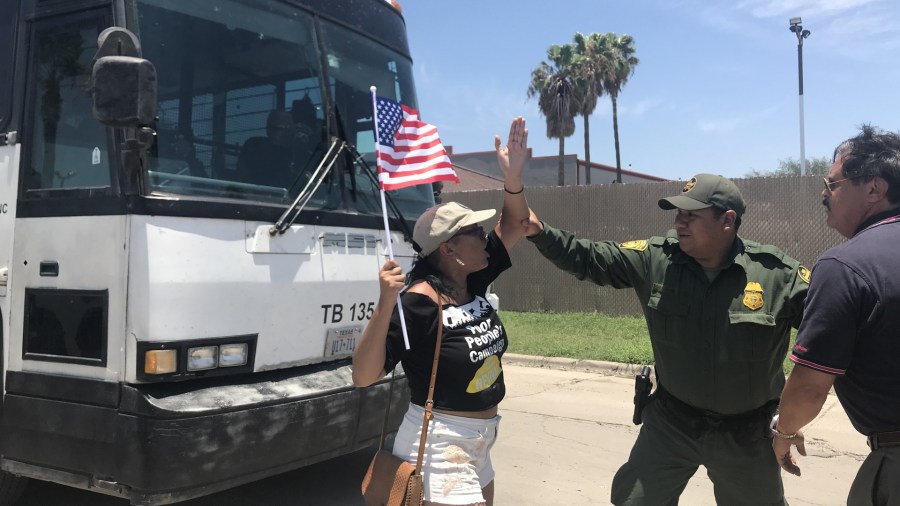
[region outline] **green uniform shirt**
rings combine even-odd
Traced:
[[[634,289],[641,303],[647,323],[655,358],[656,372],[660,382],[672,395],[694,407],[726,415],[747,412],[779,397],[785,382],[782,367],[790,339],[790,327],[799,327],[810,271],[773,246],[736,239],[730,261],[711,283],[698,262],[681,251],[674,230],[666,236],[622,243],[578,239],[571,233],[545,225],[542,233],[530,239],[544,256],[557,266],[581,279],[588,279],[600,285]]]

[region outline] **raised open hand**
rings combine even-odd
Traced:
[[[512,121],[506,146],[502,146],[500,135],[495,136],[495,148],[497,152],[498,162],[502,170],[507,181],[514,179],[520,182],[521,178],[521,173],[524,166],[527,153],[527,143],[528,131],[526,127],[524,118],[520,116]],[[510,188],[510,190],[516,190],[516,188]]]

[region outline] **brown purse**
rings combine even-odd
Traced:
[[[403,459],[394,455],[384,448],[385,433],[390,407],[391,396],[389,395],[385,418],[385,427],[382,432],[379,450],[375,455],[363,479],[361,488],[365,506],[422,506],[424,498],[424,494],[421,470],[429,422],[432,417],[433,396],[443,328],[442,305],[439,300],[437,337],[429,388],[427,397],[417,460],[415,466]],[[390,387],[393,388],[393,372]]]
[[[418,506],[423,504],[423,487],[421,475],[416,474],[416,468],[408,462],[394,455],[389,451],[382,448],[375,455],[364,477],[361,488],[366,506]]]

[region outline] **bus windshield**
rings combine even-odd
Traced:
[[[286,205],[304,188],[335,138],[350,143],[362,156],[340,156],[306,208],[351,210],[363,214],[379,214],[381,207],[372,173],[375,164],[370,85],[378,86],[378,93],[416,108],[410,59],[367,36],[284,3],[259,0],[220,0],[197,2],[174,0],[139,0],[136,30],[143,44],[143,56],[155,64],[159,83],[157,138],[148,156],[148,191],[155,194],[175,194],[181,199],[247,201]],[[391,192],[402,212],[414,217],[434,202],[431,186],[425,185]]]

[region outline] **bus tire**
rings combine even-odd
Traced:
[[[28,482],[28,478],[20,477],[0,470],[0,506],[12,506],[19,498],[22,494]]]

